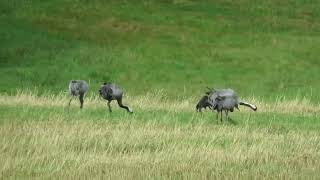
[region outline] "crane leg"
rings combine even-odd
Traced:
[[[80,94],[79,98],[80,102],[80,109],[84,108],[83,107],[84,99],[84,94]]]
[[[109,112],[112,112],[111,107],[110,105],[111,101],[108,101],[107,105],[108,105]]]
[[[68,107],[70,107],[72,99],[74,98],[72,96],[68,104]]]
[[[226,118],[226,120],[229,120],[228,111],[229,110],[225,110]]]

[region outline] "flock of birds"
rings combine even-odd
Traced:
[[[116,84],[114,83],[105,83],[100,87],[99,92],[100,96],[104,98],[104,99],[108,101],[107,105],[108,103],[109,112],[112,112],[111,107],[110,105],[111,101],[116,100],[119,106],[120,107],[126,109],[129,113],[133,113],[132,109],[129,107],[122,104],[123,92],[122,88]],[[83,80],[71,80],[69,84],[69,92],[72,97],[71,98],[69,102],[69,108],[73,97],[79,96],[80,103],[80,107],[82,110],[84,101],[84,97],[87,92],[89,88],[89,86],[87,82]]]
[[[220,119],[222,122],[222,115],[224,110],[226,115],[226,119],[229,119],[228,113],[234,111],[234,109],[239,109],[238,105],[242,105],[250,108],[255,111],[257,110],[257,107],[253,104],[240,100],[238,96],[234,90],[230,89],[212,89],[208,88],[208,90],[205,94],[199,101],[196,106],[196,109],[199,113],[204,107],[206,110],[207,107],[213,111],[217,111],[217,120],[220,112]],[[108,101],[107,104],[110,112],[112,112],[110,104],[113,100],[116,100],[119,106],[124,109],[129,113],[133,113],[133,110],[129,107],[122,104],[123,93],[123,89],[118,85],[114,83],[105,83],[99,88],[99,93],[102,98]],[[84,97],[88,90],[89,86],[87,82],[83,80],[71,80],[69,84],[69,92],[72,97],[69,102],[69,108],[73,97],[79,97],[80,103],[80,107],[82,110],[84,101]]]

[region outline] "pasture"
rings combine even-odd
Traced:
[[[240,0],[236,2],[223,0],[208,1],[174,0],[105,0],[95,0],[91,1],[81,0],[55,0],[44,2],[37,0],[22,1],[18,0],[5,0],[0,2],[0,57],[1,69],[0,92],[15,93],[17,89],[37,89],[39,93],[47,92],[58,93],[65,89],[70,79],[83,79],[88,80],[94,93],[104,81],[116,81],[134,95],[141,95],[151,91],[163,90],[172,98],[201,95],[206,86],[218,88],[232,87],[243,96],[258,96],[270,101],[283,96],[290,98],[305,97],[315,102],[319,102],[320,81],[317,77],[320,64],[319,58],[320,47],[319,28],[320,30],[319,12],[320,2],[316,0],[296,0],[270,1]]]
[[[1,0],[0,6],[0,179],[235,179],[317,179],[320,175],[320,103],[319,55],[320,49],[320,12],[320,0],[284,0],[280,1],[230,0],[72,0]],[[216,88],[234,88],[241,98],[257,105],[258,111],[254,112],[242,107],[230,115],[233,120],[221,122],[217,121],[214,113],[207,110],[202,113],[195,113],[195,105],[208,86]],[[113,113],[109,114],[106,103],[98,95],[98,89],[102,83],[110,81],[115,82],[124,87],[125,95],[123,102],[133,108],[134,114],[129,114],[112,102]],[[70,79],[83,79],[89,82],[89,91],[84,103],[84,109],[80,110],[78,101],[73,101],[70,109],[66,108],[69,98],[66,93]]]
[[[197,113],[194,108],[194,99],[187,99],[183,101],[173,101],[150,94],[139,97],[126,97],[126,101],[131,103],[135,109],[135,114],[130,114],[113,105],[114,112],[110,114],[107,110],[106,102],[97,97],[88,97],[83,110],[79,110],[79,102],[73,103],[70,109],[65,108],[69,99],[64,95],[38,97],[30,93],[20,92],[15,96],[1,95],[0,100],[0,111],[2,115],[0,129],[1,140],[0,159],[1,175],[2,179],[31,178],[49,179],[54,177],[63,179],[76,178],[147,179],[151,178],[168,179],[206,179],[210,178],[221,179],[277,179],[281,178],[298,179],[304,178],[313,179],[319,177],[320,145],[319,120],[320,106],[301,99],[279,101],[272,104],[266,104],[258,100],[251,99],[262,110],[255,113],[244,108],[237,112],[231,114],[232,121],[219,122],[211,112]]]

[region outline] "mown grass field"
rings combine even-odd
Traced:
[[[280,1],[228,0],[54,0],[47,1],[32,0],[0,0],[0,179],[185,179],[317,179],[320,175],[320,135],[319,131],[320,97],[319,61],[320,43],[320,0],[284,0]],[[195,105],[198,99],[206,90],[206,86],[218,88],[234,88],[241,97],[257,105],[259,111],[253,112],[242,108],[231,115],[233,120],[220,123],[212,112],[195,113]],[[114,113],[108,113],[106,104],[97,95],[98,86],[107,81],[118,82],[127,93],[123,103],[131,105],[135,112],[131,115],[120,109],[113,103]],[[74,101],[70,110],[65,109],[69,98],[65,93],[70,79],[84,79],[89,82],[90,88],[83,111],[79,109],[78,102]]]

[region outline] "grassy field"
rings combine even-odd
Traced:
[[[47,1],[32,0],[0,0],[0,179],[107,179],[317,179],[320,175],[320,118],[320,81],[318,77],[320,65],[319,57],[320,47],[320,0],[271,0],[267,1],[241,0],[54,0]],[[254,112],[241,108],[240,112],[232,113],[230,121],[218,122],[212,112],[195,113],[195,105],[198,99],[206,90],[206,86],[218,88],[230,87],[236,90],[241,97],[257,105],[258,111]],[[105,81],[117,82],[125,89],[126,95],[124,103],[132,106],[135,112],[131,115],[113,104],[114,112],[108,114],[106,103],[97,96],[97,88]],[[89,82],[90,88],[83,110],[79,110],[79,104],[74,101],[70,110],[66,109],[68,98],[66,92],[70,79],[83,79]]]
[[[194,99],[186,99],[182,101],[173,101],[150,94],[138,97],[127,96],[124,102],[129,102],[134,109],[135,114],[130,114],[113,104],[114,113],[110,114],[107,110],[106,103],[97,97],[88,97],[83,110],[79,110],[79,102],[73,102],[71,108],[67,109],[68,98],[62,94],[55,96],[36,96],[31,93],[20,93],[15,96],[0,95],[0,145],[0,170],[2,179],[37,178],[41,179],[60,178],[76,178],[85,179],[89,178],[134,179],[206,179],[210,178],[221,179],[315,179],[319,177],[320,167],[320,135],[319,131],[320,125],[319,119],[320,107],[304,99],[278,101],[273,104],[266,104],[256,99],[250,99],[262,110],[255,112],[243,108],[238,112],[232,113],[230,121],[219,122],[211,112],[196,113],[194,109]]]

